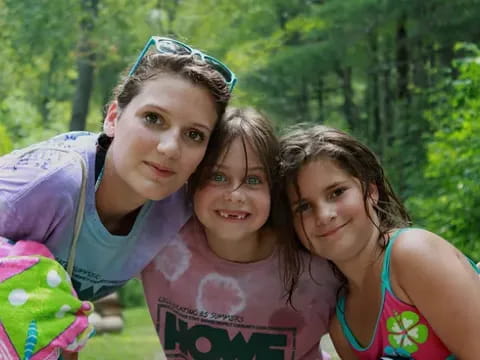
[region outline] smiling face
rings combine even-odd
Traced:
[[[300,192],[300,198],[298,197],[293,184],[288,189],[288,195],[294,218],[295,229],[303,245],[312,252],[335,262],[345,261],[356,255],[366,246],[366,242],[371,238],[375,227],[372,221],[367,215],[362,187],[359,181],[340,168],[333,160],[321,158],[310,162],[301,168],[297,179]],[[368,201],[370,207],[370,203],[377,197],[373,188]],[[374,213],[370,208],[370,215]]]
[[[224,155],[220,159],[213,170],[208,180],[195,192],[193,197],[195,214],[206,229],[207,235],[225,239],[242,239],[254,236],[261,229],[268,219],[270,211],[270,191],[264,167],[247,140],[243,146],[241,138],[237,137],[233,141]]]
[[[180,76],[168,73],[164,73],[145,82],[139,94],[121,111],[116,103],[110,106],[104,124],[105,133],[114,138],[107,153],[104,179],[108,179],[110,187],[115,187],[122,196],[140,204],[147,200],[160,200],[178,190],[187,180],[204,156],[210,135],[216,123],[217,115],[214,101],[206,88],[195,85]]]

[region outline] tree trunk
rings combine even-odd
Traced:
[[[82,0],[82,8],[84,12],[84,16],[81,22],[81,31],[78,48],[77,62],[78,76],[76,84],[76,89],[74,97],[72,115],[70,123],[70,130],[84,130],[86,126],[86,120],[88,113],[89,103],[93,86],[94,76],[95,53],[91,41],[91,36],[94,26],[94,22],[97,16],[98,8],[98,0]]]
[[[381,118],[379,102],[379,73],[378,44],[377,32],[373,30],[369,37],[370,50],[372,55],[372,60],[368,76],[369,95],[370,99],[370,109],[369,113],[371,118],[370,123],[370,130],[368,137],[372,144],[376,144],[375,149],[380,152],[379,143],[379,138],[381,134]],[[382,156],[381,152],[379,155]]]
[[[40,86],[40,96],[38,104],[39,111],[42,119],[42,123],[44,127],[48,127],[49,114],[50,114],[49,110],[48,105],[51,100],[52,96],[52,90],[55,86],[54,82],[52,79],[56,71],[58,71],[57,66],[58,60],[60,55],[56,49],[54,49],[50,60],[47,74],[44,76]]]
[[[390,66],[384,66],[381,73],[382,75],[382,92],[383,114],[382,116],[383,120],[380,143],[381,141],[382,152],[386,154],[389,144],[393,143],[394,137],[394,126],[393,126],[396,122],[395,120],[394,103],[393,104],[394,95],[392,90],[391,81],[392,74]],[[385,49],[385,60],[388,65],[390,60],[389,53],[391,48]]]
[[[397,98],[401,100],[405,99],[408,101],[410,97],[408,86],[409,82],[409,55],[407,38],[406,23],[406,16],[402,15],[397,24],[396,39],[396,55],[397,77]]]
[[[296,111],[296,118],[293,120],[296,122],[306,121],[310,121],[311,119],[310,111],[309,106],[309,95],[308,82],[306,78],[302,76],[299,83],[299,87],[297,107],[298,111]]]
[[[324,123],[325,121],[325,104],[324,97],[325,99],[324,88],[324,81],[322,76],[318,81],[317,86],[317,93],[318,113],[318,122],[320,123]]]
[[[351,131],[355,131],[355,128],[357,124],[357,112],[355,104],[353,99],[352,74],[352,68],[349,66],[337,69],[337,73],[341,79],[342,83],[343,101],[342,109],[347,123]]]
[[[176,18],[177,12],[180,2],[180,0],[157,0],[157,5],[155,6],[166,14],[165,18],[161,18],[159,22],[159,34],[163,34],[170,37],[177,38],[180,36],[174,31],[173,24]]]

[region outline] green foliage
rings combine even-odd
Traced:
[[[255,106],[267,112],[280,128],[301,121],[331,124],[348,130],[366,142],[379,154],[396,188],[404,199],[414,196],[409,203],[423,223],[461,245],[462,249],[478,256],[474,240],[480,232],[477,226],[478,203],[476,146],[477,142],[478,82],[477,49],[472,45],[460,45],[458,55],[463,58],[453,69],[454,43],[478,43],[478,19],[480,0],[435,0],[413,1],[383,0],[263,0],[147,0],[134,2],[125,0],[102,0],[98,2],[98,13],[93,18],[82,6],[81,0],[0,0],[0,121],[12,145],[1,137],[2,150],[26,145],[68,129],[77,77],[78,44],[86,18],[93,20],[89,41],[94,54],[95,79],[86,129],[98,132],[102,119],[102,112],[122,71],[133,62],[150,35],[172,35],[225,61],[238,74],[239,82],[234,94],[233,104]],[[459,210],[467,212],[469,216],[456,216]],[[442,211],[435,211],[438,202],[442,204]]]
[[[428,164],[425,170],[425,181],[419,196],[410,199],[409,204],[416,216],[422,224],[442,235],[475,259],[480,259],[480,244],[478,240],[480,235],[480,52],[477,47],[470,44],[457,46],[459,51],[468,51],[470,55],[455,62],[455,69],[459,72],[459,76],[448,83],[444,91],[431,97],[437,105],[434,110],[427,113],[429,120],[435,124],[437,128],[428,146]]]
[[[128,308],[131,307],[145,306],[146,304],[144,297],[143,289],[141,281],[137,279],[131,279],[127,284],[120,289],[119,292],[120,301],[123,306]]]
[[[0,126],[0,156],[9,152],[12,150],[12,143],[8,135],[5,127],[1,125]]]

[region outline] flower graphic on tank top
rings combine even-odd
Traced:
[[[388,318],[386,324],[388,332],[388,339],[391,346],[396,349],[402,349],[412,354],[418,351],[418,344],[422,344],[426,342],[428,338],[428,329],[426,325],[418,323],[420,319],[417,313],[410,311],[405,311],[400,314],[396,313],[391,317]]]
[[[217,273],[209,273],[200,282],[197,297],[197,308],[203,311],[213,312],[219,314],[235,315],[242,311],[245,307],[246,301],[244,292],[235,278],[221,275]]]

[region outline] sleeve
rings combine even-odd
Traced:
[[[20,240],[32,240],[45,243],[56,227],[62,225],[72,217],[74,207],[76,203],[81,181],[81,169],[68,154],[53,156],[51,152],[42,152],[41,154],[18,156],[8,155],[0,159],[0,235],[15,241]]]

